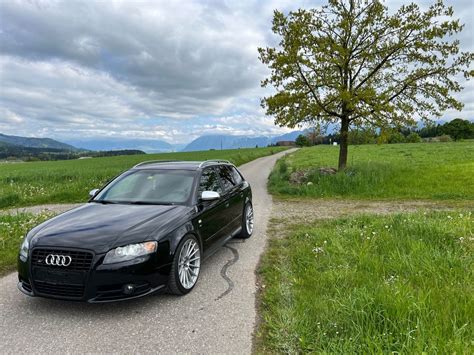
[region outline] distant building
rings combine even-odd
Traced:
[[[294,146],[296,145],[295,141],[277,141],[276,144],[276,146]]]

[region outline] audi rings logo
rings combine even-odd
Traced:
[[[62,255],[50,254],[46,256],[45,262],[47,265],[62,266],[66,267],[70,265],[72,261],[71,257],[67,255]]]

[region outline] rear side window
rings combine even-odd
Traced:
[[[233,187],[237,185],[236,181],[234,179],[233,173],[230,167],[228,166],[221,166],[218,168],[219,172],[219,176],[221,180],[222,185],[224,189],[224,191],[228,191],[232,189]]]
[[[202,173],[200,181],[199,189],[199,193],[202,193],[204,191],[214,191],[220,193],[222,193],[222,189],[219,182],[219,177],[216,171],[212,168],[206,168]]]

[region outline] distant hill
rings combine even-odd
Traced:
[[[279,141],[294,141],[299,134],[304,134],[304,131],[294,131],[292,132],[278,136],[264,136],[252,137],[240,135],[207,135],[198,137],[186,146],[182,151],[195,151],[215,149],[230,149],[260,147],[265,147],[271,144],[274,144]]]
[[[19,146],[27,148],[43,148],[64,150],[71,151],[77,151],[78,149],[74,146],[57,141],[50,138],[36,138],[17,136],[1,134],[0,132],[0,142],[16,146]]]
[[[100,151],[122,150],[131,149],[137,149],[148,153],[169,152],[176,150],[174,146],[162,140],[142,139],[129,139],[111,138],[97,139],[74,139],[68,140],[68,143],[81,148],[89,150]]]

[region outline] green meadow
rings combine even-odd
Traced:
[[[17,163],[0,163],[0,209],[4,208],[35,205],[39,204],[54,203],[82,202],[88,200],[88,193],[91,189],[100,187],[110,179],[140,162],[147,160],[187,160],[228,159],[236,165],[240,165],[260,157],[268,155],[284,150],[286,148],[273,147],[269,148],[261,148],[172,153],[137,155],[95,158],[79,160]]]
[[[345,171],[330,175],[321,174],[318,169],[322,167],[336,167],[340,147],[323,145],[302,149],[280,160],[271,175],[269,188],[272,193],[280,197],[296,196],[318,198],[383,199],[413,199],[458,200],[474,199],[474,140],[460,142],[370,145],[349,146],[349,154],[348,167]],[[290,177],[298,171],[304,171],[307,176],[300,184],[290,183]]]
[[[474,352],[474,215],[469,211],[423,212],[382,216],[361,216],[344,219],[321,221],[307,226],[288,226],[289,238],[272,238],[260,268],[260,281],[264,286],[260,304],[261,322],[257,335],[257,353],[289,353],[294,354],[313,353],[368,354],[379,353],[449,353],[466,354]]]

